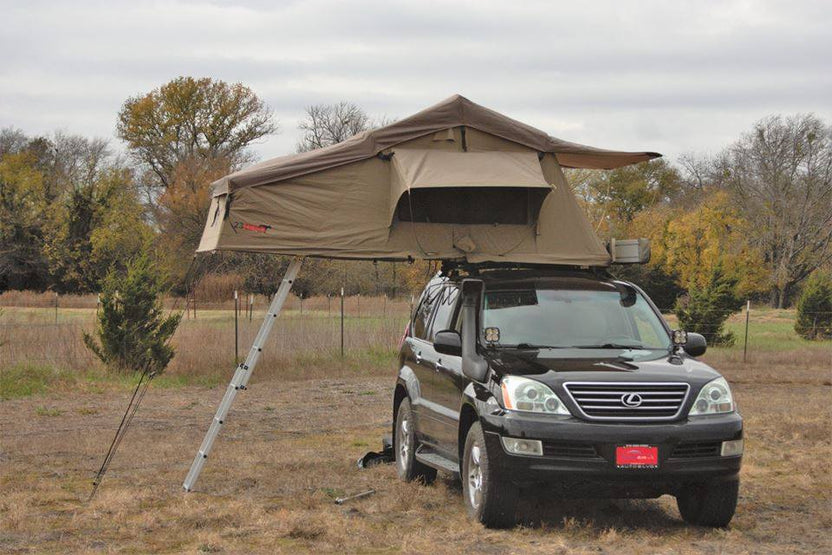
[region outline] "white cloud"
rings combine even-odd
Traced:
[[[375,116],[403,117],[457,92],[561,137],[602,147],[659,150],[673,157],[685,151],[717,150],[748,129],[754,121],[772,112],[814,112],[832,121],[832,37],[832,8],[828,2],[805,0],[770,2],[744,0],[676,2],[550,2],[432,1],[410,2],[378,1],[228,2],[202,0],[168,2],[0,1],[3,23],[0,32],[0,126],[15,125],[30,133],[46,133],[58,127],[89,135],[113,137],[117,109],[127,97],[148,91],[179,75],[208,76],[248,84],[274,108],[283,132],[255,147],[263,158],[291,152],[297,140],[296,126],[305,105],[346,99],[359,103]]]

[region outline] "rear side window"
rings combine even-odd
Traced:
[[[451,320],[453,316],[457,300],[459,293],[459,289],[454,285],[449,285],[442,288],[435,302],[436,306],[436,310],[430,333],[431,342],[437,332],[452,328]]]
[[[427,339],[427,335],[433,310],[436,305],[438,295],[441,291],[441,286],[429,286],[428,290],[426,290],[419,305],[414,314],[413,323],[412,336],[421,339]]]

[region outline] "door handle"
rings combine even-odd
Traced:
[[[420,352],[419,352],[415,354],[415,361],[417,364],[421,364],[422,360],[422,357]]]
[[[435,365],[435,369],[437,372],[441,371],[445,371],[449,370],[442,364],[441,359],[437,361]]]

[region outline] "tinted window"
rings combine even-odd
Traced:
[[[412,336],[421,339],[426,339],[432,313],[437,301],[437,299],[443,288],[441,284],[429,285],[422,297],[422,299],[414,315],[413,324]]]
[[[459,293],[458,287],[450,285],[443,287],[435,302],[436,306],[436,311],[431,329],[430,336],[432,342],[436,332],[452,328],[451,322]]]
[[[614,290],[572,289],[548,287],[508,290],[486,291],[483,315],[485,327],[499,327],[499,341],[493,347],[512,347],[525,344],[560,348],[562,357],[598,356],[594,349],[607,350],[612,348],[605,345],[620,345],[622,349],[641,351],[631,356],[645,357],[654,356],[654,351],[666,352],[672,345],[659,317],[655,314],[642,295],[637,294],[632,303],[623,302],[620,292]]]

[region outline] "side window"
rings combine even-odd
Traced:
[[[436,310],[430,333],[430,339],[432,342],[436,332],[451,328],[451,321],[459,294],[459,290],[456,285],[449,285],[442,288],[436,300]]]
[[[430,287],[423,296],[421,301],[414,314],[412,336],[418,338],[423,339],[427,339],[427,335],[431,317],[437,298],[437,293],[441,290],[437,287]]]

